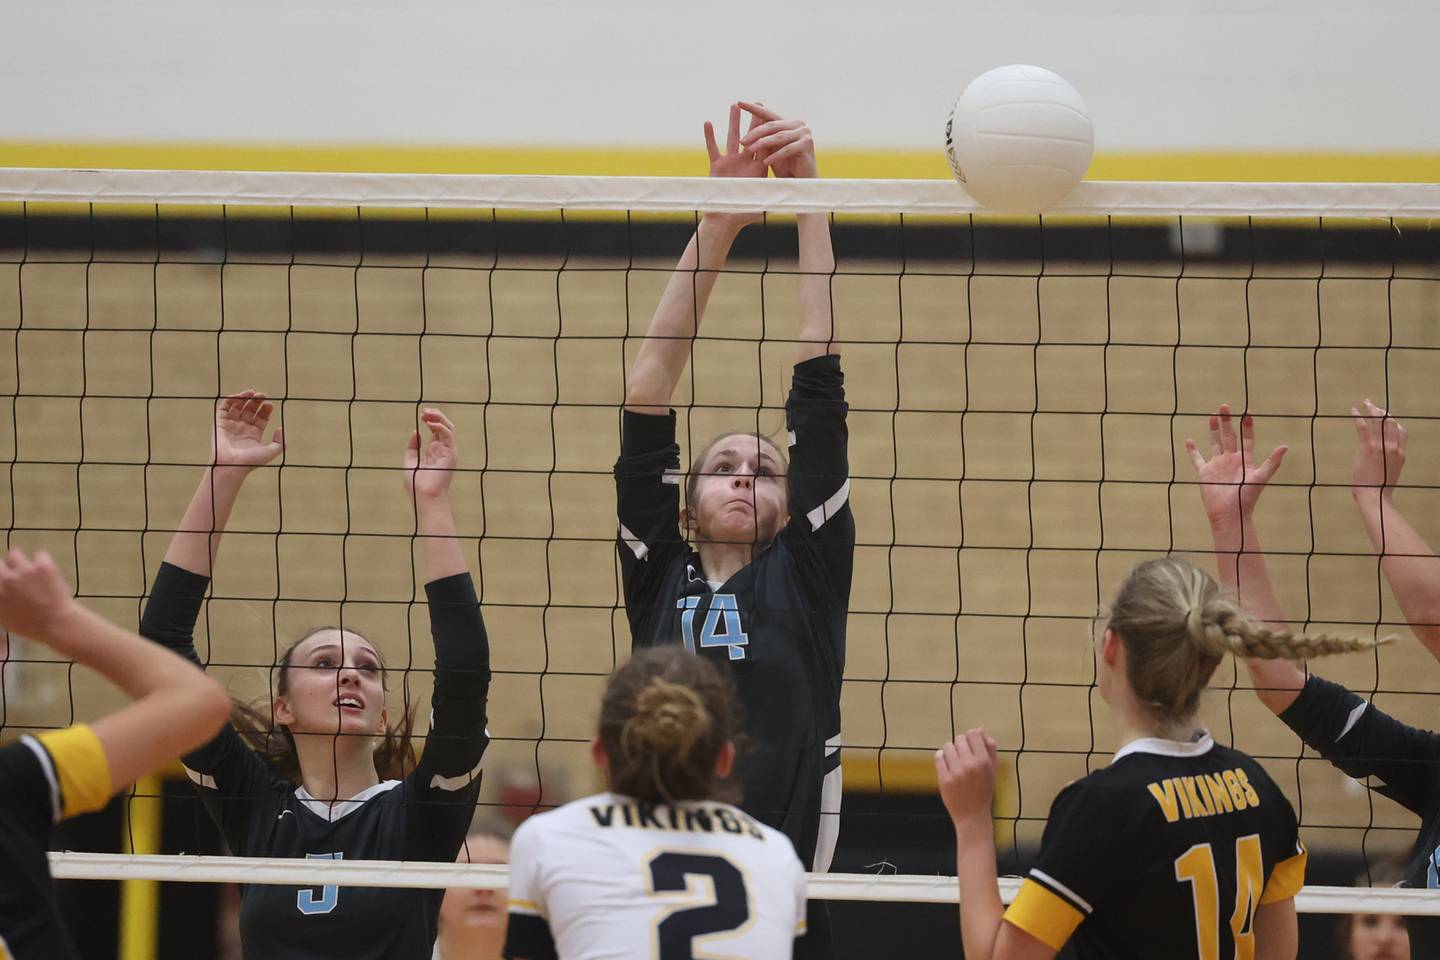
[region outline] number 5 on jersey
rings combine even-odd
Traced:
[[[325,885],[321,889],[318,897],[314,888],[304,888],[297,891],[297,909],[304,915],[318,915],[331,913],[338,904],[338,885]],[[308,853],[306,859],[342,860],[344,856],[343,851],[333,853]]]
[[[717,594],[713,595],[702,626],[698,648],[727,647],[729,660],[745,659],[748,636],[743,630],[736,596],[732,594]],[[696,652],[697,648],[694,630],[694,620],[702,598],[698,596],[688,596],[677,599],[677,609],[682,610],[681,619],[682,640],[687,650]]]

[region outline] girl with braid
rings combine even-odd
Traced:
[[[1440,734],[1403,724],[1341,685],[1306,672],[1298,663],[1249,659],[1247,665],[1258,698],[1310,746],[1346,774],[1362,782],[1372,777],[1378,791],[1419,816],[1422,823],[1404,872],[1404,887],[1440,888]],[[1261,463],[1255,464],[1253,418],[1243,416],[1238,439],[1228,406],[1210,419],[1211,457],[1202,457],[1192,440],[1187,442],[1216,548],[1221,581],[1255,617],[1278,627],[1289,621],[1272,584],[1254,522],[1257,503],[1288,449],[1281,444]],[[1352,493],[1381,558],[1381,569],[1414,630],[1433,655],[1440,656],[1440,561],[1394,506],[1391,497],[1405,458],[1405,432],[1384,410],[1368,402],[1351,410],[1358,440],[1352,475]],[[1413,957],[1440,957],[1440,917],[1415,917],[1408,920]]]
[[[1117,719],[1121,746],[1110,764],[1061,790],[1051,808],[1038,857],[1013,904],[1003,912],[998,890],[991,810],[997,745],[980,729],[972,730],[937,751],[935,761],[942,796],[956,829],[962,935],[966,960],[1048,960],[1072,939],[1080,960],[1157,957],[1214,960],[1225,957],[1295,960],[1299,931],[1293,898],[1303,884],[1306,854],[1299,841],[1296,815],[1285,796],[1254,758],[1218,743],[1195,722],[1201,694],[1224,655],[1284,660],[1371,648],[1371,641],[1298,636],[1271,630],[1248,619],[1206,572],[1179,558],[1144,561],[1122,583],[1095,649],[1097,687]]]

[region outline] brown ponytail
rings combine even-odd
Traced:
[[[1264,659],[1300,659],[1373,649],[1380,641],[1272,630],[1251,621],[1236,605],[1224,597],[1214,579],[1203,570],[1182,559],[1170,557],[1143,562],[1134,568],[1118,591],[1106,626],[1124,641],[1127,655],[1127,678],[1134,693],[1166,725],[1183,725],[1197,710],[1201,693],[1224,655]]]
[[[670,646],[641,651],[613,674],[604,694],[598,731],[608,759],[610,789],[642,801],[656,803],[713,798],[715,791],[715,765],[725,745],[732,741],[734,728],[734,686],[727,673],[680,647]]]
[[[232,701],[231,724],[250,748],[265,761],[277,778],[299,784],[301,773],[294,741],[289,729],[275,722],[270,703],[265,697],[248,703]],[[398,720],[386,728],[374,754],[375,767],[381,779],[402,779],[414,769],[417,760],[413,744],[415,705],[408,704]],[[294,652],[304,642],[319,633],[342,628],[322,625],[308,631],[285,650],[276,666],[276,693],[283,696],[289,693],[289,673]],[[382,687],[388,687],[388,671],[381,660]]]

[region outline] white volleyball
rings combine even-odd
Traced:
[[[946,126],[946,151],[955,177],[975,200],[996,211],[1032,213],[1049,207],[1063,199],[1086,174],[1093,154],[1093,125],[1084,101],[1070,83],[1049,70],[1029,65],[1010,65],[989,70],[972,81],[957,100]]]

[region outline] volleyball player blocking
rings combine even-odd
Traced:
[[[737,235],[761,214],[706,213],[702,218],[662,296],[627,379],[620,456],[615,466],[619,520],[617,546],[634,649],[679,644],[730,671],[737,686],[747,747],[737,762],[745,811],[789,837],[803,863],[814,871],[828,871],[838,834],[840,799],[840,698],[855,537],[849,498],[847,409],[829,287],[835,264],[826,214],[800,214],[798,220],[801,313],[795,335],[796,350],[784,445],[746,429],[715,437],[694,456],[683,486],[672,396],[687,364],[712,289]],[[704,125],[712,177],[816,177],[815,143],[807,126],[756,103],[732,104],[723,152],[709,123]],[[827,952],[828,930],[821,909],[811,910],[809,947]],[[742,113],[751,116],[748,132],[741,134]]]

